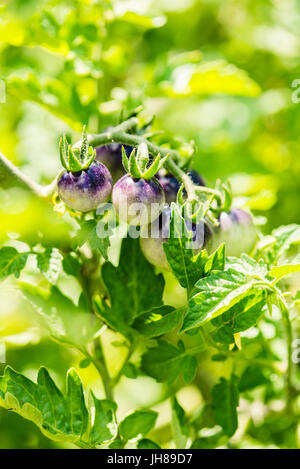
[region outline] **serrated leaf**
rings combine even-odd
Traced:
[[[272,236],[276,239],[275,255],[276,254],[275,260],[277,260],[287,252],[293,243],[300,244],[300,225],[289,225],[287,226],[283,226],[278,228],[272,232]]]
[[[110,241],[109,237],[113,234],[112,230],[108,229],[107,237],[100,237],[98,234],[100,226],[102,222],[98,222],[93,219],[81,222],[81,226],[76,236],[75,241],[78,245],[78,246],[82,246],[85,242],[89,243],[91,248],[94,249],[99,250],[103,257],[107,260],[107,252],[110,245]],[[102,229],[101,232],[105,232]]]
[[[106,262],[102,268],[102,276],[110,297],[111,307],[106,314],[113,317],[113,321],[118,330],[123,325],[128,327],[138,315],[151,308],[162,305],[162,297],[164,286],[164,280],[162,274],[156,275],[154,267],[146,260],[141,251],[139,243],[137,239],[125,238],[122,243],[119,265],[118,267],[113,266],[110,262]]]
[[[258,246],[258,254],[265,259],[268,264],[277,264],[281,258],[285,258],[289,251],[293,245],[298,246],[300,242],[300,226],[295,224],[292,225],[282,226],[276,229],[271,233],[273,235],[263,239],[263,241],[267,238],[268,242],[260,242]]]
[[[226,435],[230,437],[234,434],[237,428],[238,424],[237,408],[239,403],[238,380],[235,375],[231,375],[230,379],[221,378],[219,383],[215,385],[212,391],[212,406],[216,422],[216,423],[222,427]]]
[[[170,224],[170,233],[168,242],[164,243],[163,245],[166,256],[174,274],[178,280],[182,287],[186,288],[190,291],[193,287],[196,281],[204,275],[204,270],[208,255],[206,251],[204,250],[197,254],[195,254],[193,249],[191,249],[192,237],[192,233],[187,231],[184,219],[182,217],[180,209],[176,204],[172,203],[172,216]]]
[[[37,384],[7,366],[3,376],[0,376],[0,406],[17,413],[23,417],[35,423],[48,438],[58,441],[69,441],[75,443],[83,443],[92,447],[114,438],[117,433],[115,422],[115,404],[107,400],[100,401],[94,397],[95,415],[92,423],[91,411],[87,408],[81,379],[74,369],[69,370],[67,377],[67,391],[64,395],[56,385],[45,368],[41,368],[38,374]],[[90,427],[87,426],[90,419]]]
[[[17,278],[19,278],[21,272],[26,264],[29,253],[24,252],[20,253],[15,248],[7,246],[0,249],[0,280],[10,275],[13,275]]]
[[[190,299],[187,313],[183,321],[182,332],[198,326],[220,315],[232,307],[250,293],[253,286],[253,280],[248,278],[245,274],[231,269],[226,271],[214,272],[207,277],[202,279],[196,283],[196,287],[199,291]]]
[[[124,419],[120,424],[120,432],[125,440],[129,440],[135,438],[140,435],[144,436],[154,427],[158,414],[155,412],[150,410],[148,411],[136,411]]]
[[[159,382],[165,382],[163,381],[172,382],[177,378],[183,370],[183,365],[189,354],[183,348],[177,347],[164,341],[159,341],[156,347],[149,348],[142,357],[141,367],[148,375],[154,378]],[[204,344],[202,348],[206,348]]]
[[[52,285],[49,289],[42,288],[38,286],[24,282],[19,282],[20,289],[25,297],[37,312],[45,321],[45,325],[48,329],[51,335],[56,339],[70,345],[85,345],[89,342],[100,327],[100,320],[96,320],[92,325],[90,319],[90,311],[81,306],[76,306],[70,299],[63,295],[57,287]]]
[[[213,334],[213,339],[217,342],[225,344],[230,344],[234,343],[234,334],[241,332],[255,325],[260,316],[262,315],[267,301],[267,296],[263,290],[257,290],[250,295],[244,298],[224,313],[212,320],[212,324],[218,329]]]
[[[207,274],[215,270],[224,270],[225,264],[225,246],[223,243],[214,253],[210,255],[205,265],[205,273]]]
[[[261,258],[258,262],[246,254],[241,254],[240,258],[232,257],[227,257],[226,262],[226,269],[233,269],[246,275],[258,279],[265,279],[267,275],[268,271],[267,265],[265,263]]]
[[[156,337],[170,332],[179,326],[182,320],[184,308],[176,309],[170,306],[165,305],[160,307],[155,308],[139,316],[134,322],[132,326],[135,329],[141,334],[149,338]]]
[[[89,438],[89,442],[93,445],[102,444],[102,443],[110,441],[117,436],[118,429],[115,417],[116,407],[115,403],[107,399],[103,400],[98,400],[92,392],[92,396],[94,405],[94,411],[95,411],[92,428],[90,432]]]
[[[61,271],[62,263],[62,256],[57,248],[46,248],[44,252],[37,254],[37,263],[38,267],[43,274],[50,283],[55,284]]]

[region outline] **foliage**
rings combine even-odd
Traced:
[[[5,81],[6,103],[0,102],[1,152],[22,169],[21,175],[0,159],[0,358],[0,426],[6,429],[0,437],[0,447],[161,448],[299,448],[299,429],[297,348],[300,262],[299,169],[299,141],[296,123],[297,107],[291,98],[291,82],[297,75],[299,6],[294,2],[224,2],[140,2],[68,0],[13,0],[0,7],[0,79]],[[163,166],[183,183],[177,202],[173,203],[169,238],[162,246],[171,272],[156,268],[144,257],[137,238],[123,222],[112,223],[109,207],[83,214],[67,208],[56,195],[55,180],[60,169],[59,140],[64,132],[68,137],[60,141],[65,167],[71,156],[73,172],[84,169],[96,156],[91,147],[119,142],[136,148],[129,157],[123,150],[123,165],[136,177],[144,174],[149,179]],[[184,211],[188,206],[193,223],[196,215],[217,230],[220,212],[229,210],[231,204],[253,210],[259,236],[253,250],[238,257],[226,257],[226,242],[212,252],[207,245],[201,250],[189,249],[194,234],[187,229]],[[191,167],[201,172],[210,185],[198,189],[186,174]],[[82,155],[71,145],[79,140],[84,124],[89,135],[83,137]],[[140,143],[147,143],[151,159],[143,160]],[[28,437],[24,441],[19,433],[22,428]]]

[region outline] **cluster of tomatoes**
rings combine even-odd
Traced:
[[[122,146],[118,143],[96,147],[96,156],[93,162],[85,169],[73,172],[66,170],[60,177],[57,185],[60,198],[72,209],[83,212],[87,212],[96,209],[111,198],[114,207],[120,219],[126,221],[129,225],[140,226],[140,239],[142,251],[147,259],[153,264],[165,269],[170,269],[163,248],[163,243],[167,241],[171,216],[170,204],[176,201],[181,184],[176,177],[162,169],[157,172],[155,176],[149,179],[135,178],[125,171],[122,164]],[[239,255],[243,252],[247,253],[251,251],[256,239],[256,232],[251,214],[241,209],[233,208],[228,212],[220,213],[217,227],[213,227],[208,220],[186,223],[196,241],[192,248],[198,251],[205,248],[210,251],[217,248],[220,243],[225,242],[227,255]],[[205,181],[196,171],[192,170],[187,173],[195,185],[205,186]],[[127,157],[132,152],[132,147],[124,147]],[[139,206],[139,215],[133,208]],[[152,229],[155,222],[156,229]]]

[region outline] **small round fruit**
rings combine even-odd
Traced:
[[[149,262],[158,267],[167,270],[171,270],[163,247],[163,243],[167,242],[169,237],[171,214],[171,209],[166,207],[159,218],[150,225],[143,227],[141,231],[140,243],[143,254]],[[209,225],[203,221],[196,223],[186,221],[185,223],[187,232],[192,231],[193,235],[191,244],[188,247],[196,253],[204,249],[210,249],[210,245],[212,236],[212,231]]]
[[[149,180],[132,178],[130,174],[125,174],[114,186],[112,194],[112,198],[113,204],[121,220],[125,221],[129,224],[134,226],[147,224],[157,218],[161,212],[165,201],[165,197],[163,189],[161,185],[155,177]]]
[[[187,173],[195,184],[201,186],[206,186],[206,183],[202,176],[195,170],[191,170]]]
[[[213,232],[209,224],[205,221],[201,221],[197,223],[186,221],[187,230],[192,231],[193,235],[192,240],[191,247],[196,253],[204,249],[211,251],[211,247]]]
[[[231,256],[239,256],[243,253],[249,253],[253,248],[257,238],[257,232],[251,215],[247,212],[238,208],[232,208],[230,212],[222,212],[219,217],[220,226],[216,231],[214,235],[214,245],[216,249],[221,243],[225,243],[226,251],[226,255]]]
[[[96,158],[95,156],[96,161],[103,163],[110,171],[114,181],[116,181],[125,174],[125,171],[122,164],[122,145],[118,143],[111,144],[96,147]],[[133,149],[131,146],[124,146],[125,151],[128,157]]]
[[[110,173],[104,164],[97,162],[91,164],[88,169],[75,173],[64,171],[57,184],[59,197],[64,201],[66,205],[75,210],[86,212],[96,209],[100,204],[107,201],[112,191],[112,178]]]
[[[177,178],[171,174],[164,174],[164,172],[160,171],[157,175],[157,177],[165,192],[166,203],[170,204],[177,201],[176,200],[178,191],[181,185]]]
[[[163,244],[168,241],[170,225],[171,213],[170,208],[166,208],[161,214],[151,225],[147,225],[143,227],[141,231],[140,242],[141,249],[144,255],[149,262],[154,265],[162,269],[169,271],[171,270],[170,266],[167,260],[166,255],[164,251]]]

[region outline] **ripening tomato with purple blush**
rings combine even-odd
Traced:
[[[125,172],[122,163],[122,145],[118,143],[114,143],[96,147],[96,155],[95,160],[104,164],[109,170],[111,174],[114,181],[116,181],[125,174]],[[133,147],[129,146],[124,146],[125,153],[128,157],[132,151]]]
[[[138,225],[144,225],[149,223],[158,217],[162,210],[165,202],[165,197],[163,189],[158,180],[154,177],[148,180],[142,179],[137,179],[126,173],[114,186],[112,196],[113,204],[121,220],[125,221],[129,224],[137,226]]]
[[[98,162],[94,162],[85,170],[76,172],[64,171],[57,183],[58,193],[60,197],[65,203],[66,205],[75,210],[86,212],[96,209],[102,203],[107,201],[111,193],[113,184],[111,174],[104,164]]]

